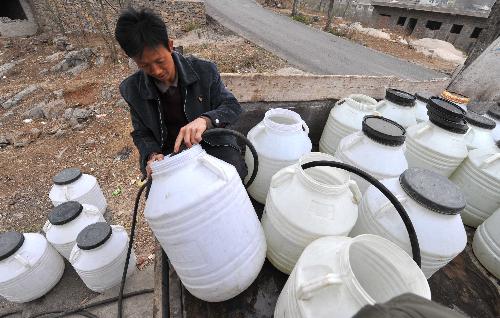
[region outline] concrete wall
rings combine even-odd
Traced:
[[[0,21],[0,36],[8,37],[23,36],[34,35],[37,31],[37,26],[33,12],[31,7],[29,3],[25,0],[18,0],[27,18],[26,20],[13,20],[6,18],[2,18]],[[4,3],[0,5],[5,5]]]
[[[414,18],[418,20],[414,30],[411,35],[418,38],[434,38],[444,40],[454,44],[454,46],[463,50],[469,53],[477,39],[471,38],[470,37],[475,27],[484,28],[486,25],[486,19],[484,18],[447,14],[435,12],[414,10],[410,10],[399,8],[375,6],[372,17],[372,25],[379,28],[389,28],[398,30],[404,33],[407,29],[410,18]],[[443,22],[439,30],[431,30],[425,27],[428,20]],[[464,25],[459,35],[450,33],[453,24]],[[407,18],[404,26],[397,26],[398,17],[405,17]],[[390,17],[381,16],[381,14],[390,15]]]
[[[161,14],[169,28],[169,32],[174,33],[184,30],[189,30],[197,26],[206,24],[206,14],[203,0],[124,0],[120,1],[116,0],[99,1],[93,0],[30,0],[35,13],[36,20],[43,31],[68,32],[79,32],[83,31],[90,32],[105,30],[103,21],[107,22],[109,30],[109,34],[113,32],[120,10],[130,5],[136,8],[144,7],[148,7]]]

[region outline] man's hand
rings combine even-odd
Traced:
[[[174,145],[174,153],[178,153],[182,142],[189,148],[196,144],[200,143],[202,139],[202,135],[207,129],[207,119],[204,117],[199,117],[185,126],[181,128]]]
[[[158,154],[154,153],[149,156],[146,168],[147,176],[149,178],[151,176],[152,172],[151,164],[156,161],[160,161],[164,159],[164,155],[162,154]]]

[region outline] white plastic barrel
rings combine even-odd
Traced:
[[[495,121],[496,125],[496,126],[492,133],[493,137],[495,141],[500,141],[500,103],[497,103],[499,104],[494,105],[487,111],[486,116],[487,117]]]
[[[493,213],[500,205],[500,147],[495,149],[478,149],[470,151],[468,157],[449,179],[455,183],[461,188],[464,193],[467,204],[462,214],[462,219],[465,224],[473,227],[477,227]]]
[[[49,197],[53,204],[55,206],[68,201],[76,201],[82,204],[87,204],[92,205],[98,208],[101,214],[104,214],[106,210],[107,204],[106,200],[98,183],[95,177],[87,174],[83,174],[78,168],[69,168],[63,170],[55,176],[53,178],[53,185],[49,193]]]
[[[310,152],[312,148],[312,144],[308,136],[309,128],[297,113],[286,109],[276,108],[266,112],[263,120],[249,131],[247,136],[254,146],[258,154],[259,162],[258,173],[253,183],[248,189],[249,194],[257,201],[264,204],[266,199],[267,194],[272,176],[281,169],[297,162],[302,155]],[[245,154],[245,160],[249,171],[253,171],[253,159],[248,148]],[[250,176],[246,176],[248,181]]]
[[[429,118],[427,114],[427,104],[429,100],[433,95],[431,93],[427,92],[418,92],[414,95],[416,99],[415,102],[415,115],[417,123],[425,122],[429,120]]]
[[[468,111],[465,116],[465,119],[471,129],[465,134],[465,141],[467,145],[468,150],[478,149],[497,148],[492,134],[493,130],[496,126],[496,123],[490,119],[475,113],[471,111]]]
[[[361,199],[361,194],[355,182],[349,178],[349,174],[342,170],[329,167],[316,167],[303,170],[300,165],[308,162],[322,160],[333,161],[334,157],[321,153],[311,153],[303,156],[297,164],[284,168],[274,175],[268,195],[262,221],[268,247],[267,257],[272,264],[282,272],[289,274],[306,246],[316,239],[325,236],[346,236],[355,224],[357,217],[357,205]]]
[[[399,90],[390,88],[386,90],[385,99],[379,103],[377,107],[377,111],[384,117],[392,120],[396,122],[405,128],[415,125],[417,122],[415,108],[415,96],[409,93]]]
[[[196,297],[206,301],[214,302],[227,300],[241,293],[254,281],[261,269],[265,259],[266,245],[264,233],[247,193],[235,168],[231,165],[207,154],[198,144],[180,153],[153,164],[153,181],[145,209],[145,217],[185,287]]]
[[[44,225],[43,230],[46,234],[46,237],[50,244],[64,257],[69,260],[70,255],[73,248],[76,243],[76,239],[81,230],[83,230],[88,225],[99,222],[105,222],[104,218],[97,208],[95,206],[84,204],[83,205],[75,201],[68,201],[53,208],[48,217],[49,220]]]
[[[352,134],[342,139],[335,155],[340,161],[354,166],[368,173],[379,180],[389,178],[397,177],[408,168],[403,147],[406,133],[404,128],[395,122],[382,117],[372,116],[366,116],[363,122],[362,132]],[[356,181],[362,193],[368,188],[369,184],[366,180],[352,173],[351,178]]]
[[[122,226],[111,226],[104,222],[98,222],[87,226],[79,233],[76,242],[77,242],[72,251],[69,260],[79,276],[88,288],[96,292],[102,292],[120,284],[125,264],[129,240],[127,232]],[[134,273],[136,265],[136,257],[134,252],[132,251],[127,272],[127,277]]]
[[[381,181],[400,201],[410,218],[415,229],[420,247],[422,260],[422,270],[428,278],[462,252],[467,242],[467,236],[460,215],[465,205],[465,199],[460,189],[445,177],[428,170],[417,168],[409,168],[399,178],[387,179]],[[370,186],[366,192],[359,207],[359,217],[349,236],[356,236],[362,234],[373,234],[381,236],[395,243],[411,255],[411,246],[407,230],[397,211],[387,198],[375,186]]]
[[[464,135],[467,131],[468,127],[464,120],[464,112],[457,106],[439,98],[431,98],[428,103],[429,115],[429,121],[421,123],[408,129],[407,133],[405,154],[409,167],[418,167],[430,170],[445,176],[449,177],[453,172],[467,156],[468,151],[465,141]]]
[[[472,246],[474,254],[483,266],[493,275],[500,280],[500,208],[478,227],[474,235]]]
[[[423,273],[410,256],[396,245],[386,239],[373,235],[362,235],[355,238],[339,237],[324,237],[313,242],[305,249],[282,291],[278,299],[274,314],[274,318],[350,318],[364,306],[387,301],[392,298],[405,293],[412,293],[428,299],[431,297],[429,285]]]
[[[361,130],[363,118],[367,115],[371,115],[376,114],[376,107],[378,102],[374,99],[368,96],[360,94],[353,94],[337,102],[330,112],[319,143],[319,150],[323,153],[334,154],[341,139],[346,136]]]
[[[19,303],[28,302],[43,296],[51,290],[60,280],[64,271],[64,260],[57,252],[47,241],[43,235],[36,233],[27,233],[23,234],[16,232],[6,232],[0,234],[0,295],[9,301]]]

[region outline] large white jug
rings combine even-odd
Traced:
[[[372,116],[366,116],[362,124],[362,132],[352,134],[342,139],[335,155],[340,161],[354,166],[368,173],[379,180],[398,176],[408,168],[403,147],[405,139],[405,129],[400,125],[393,121],[382,117]],[[362,193],[368,188],[369,184],[366,180],[356,175],[351,175],[351,178],[356,181]]]
[[[429,286],[423,273],[407,253],[391,242],[383,238],[373,235],[362,235],[355,238],[339,237],[326,237],[316,240],[307,247],[301,256],[280,295],[274,313],[274,318],[350,318],[364,306],[387,301],[396,296],[406,293],[412,293],[430,299],[431,295]]]
[[[495,121],[496,125],[496,126],[492,133],[493,137],[495,141],[500,141],[500,103],[493,105],[487,112],[486,117],[487,117]]]
[[[235,168],[231,165],[207,154],[198,144],[180,153],[153,164],[153,181],[145,209],[145,217],[184,285],[195,296],[206,301],[214,302],[227,300],[241,293],[254,281],[261,269],[265,259],[266,245],[264,233],[253,207]]]
[[[84,204],[83,205],[75,201],[68,201],[53,208],[48,217],[49,220],[44,225],[43,230],[46,234],[46,237],[50,244],[64,257],[69,260],[70,255],[73,248],[76,243],[76,239],[81,230],[83,230],[88,225],[99,222],[105,222],[104,218],[97,208],[95,206]]]
[[[371,115],[376,114],[377,101],[374,99],[368,96],[360,94],[353,94],[337,102],[330,112],[319,143],[319,148],[320,152],[331,154],[333,155],[335,152],[341,139],[348,135],[361,130],[363,118],[367,115]]]
[[[83,174],[78,168],[69,168],[63,170],[52,178],[54,184],[50,190],[49,197],[55,207],[56,206],[64,202],[71,201],[76,201],[82,204],[87,204],[92,205],[98,208],[101,214],[105,214],[107,203],[102,191],[95,177],[87,174]]]
[[[409,167],[418,167],[430,170],[445,176],[448,178],[466,157],[468,152],[464,137],[468,127],[464,120],[464,112],[457,106],[439,98],[430,98],[428,105],[429,121],[421,123],[408,129],[407,134],[405,155],[408,161]]]
[[[493,130],[496,126],[496,123],[492,120],[488,118],[475,113],[471,111],[468,111],[465,116],[465,119],[471,129],[465,134],[465,141],[467,145],[468,150],[492,148],[496,148],[495,142],[492,134]]]
[[[497,278],[500,279],[500,208],[478,227],[475,233],[472,245],[474,254],[484,267]]]
[[[79,276],[88,288],[96,292],[102,292],[120,284],[126,260],[128,245],[129,241],[128,234],[122,226],[111,226],[104,222],[99,222],[87,226],[79,233],[74,247],[71,253],[69,260]],[[127,277],[135,272],[136,264],[136,257],[134,252],[132,251],[127,271]]]
[[[500,205],[500,145],[495,149],[477,149],[470,151],[468,157],[449,179],[454,182],[461,188],[464,193],[467,204],[461,215],[464,223],[473,227],[477,227],[493,213]]]
[[[422,270],[428,278],[462,252],[467,242],[467,236],[459,213],[465,208],[465,199],[460,189],[445,177],[428,170],[417,168],[409,168],[399,178],[387,179],[381,181],[398,199],[404,207],[415,229],[420,247],[422,260]],[[412,250],[406,228],[399,214],[387,198],[375,186],[370,186],[366,192],[359,208],[359,217],[349,236],[356,236],[362,234],[373,234],[381,236],[393,242],[410,254]]]
[[[419,92],[414,95],[416,99],[415,102],[415,115],[417,122],[418,123],[425,122],[429,120],[429,118],[427,114],[427,104],[429,100],[433,95],[431,93],[427,92]]]
[[[309,130],[306,124],[297,113],[286,109],[275,108],[267,111],[263,120],[249,131],[247,136],[254,146],[258,154],[259,162],[258,172],[254,181],[248,189],[249,194],[257,201],[264,204],[265,202],[272,176],[281,169],[297,162],[302,155],[311,151],[312,144],[308,136]],[[253,159],[248,147],[244,157],[249,171],[253,171]]]
[[[0,233],[0,295],[9,301],[19,303],[28,302],[41,297],[47,293],[58,283],[62,276],[64,271],[64,260],[57,252],[47,241],[43,235],[36,233],[27,233],[23,234],[16,232]]]
[[[350,179],[348,173],[342,170],[329,167],[316,167],[305,170],[301,169],[301,165],[308,162],[321,160],[334,161],[333,157],[329,155],[320,153],[311,153],[303,156],[297,164],[284,168],[274,175],[268,195],[262,221],[268,247],[267,256],[271,263],[282,272],[289,274],[306,246],[316,239],[325,236],[346,236],[355,224],[357,217],[357,205],[361,199],[361,194],[355,182]]]
[[[417,122],[415,108],[415,96],[409,93],[399,90],[390,88],[386,90],[385,100],[381,101],[377,107],[377,111],[384,117],[392,120],[396,122],[405,128],[415,125]]]

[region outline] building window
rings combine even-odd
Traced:
[[[428,20],[426,24],[426,28],[432,30],[439,30],[441,28],[442,22],[432,21],[433,20]]]
[[[385,17],[389,17],[390,19],[391,15],[385,14],[380,14],[380,16]]]
[[[397,25],[402,26],[404,26],[406,21],[407,17],[399,17],[397,21]]]
[[[5,0],[7,1],[2,1],[2,5],[0,9],[0,17],[6,17],[12,20],[27,20],[27,18],[21,5],[19,1],[20,0]]]
[[[470,37],[471,38],[478,38],[483,29],[481,28],[476,27],[476,29],[475,27]]]
[[[451,27],[450,33],[455,34],[460,34],[463,28],[463,25],[461,25],[453,24],[452,29]]]

